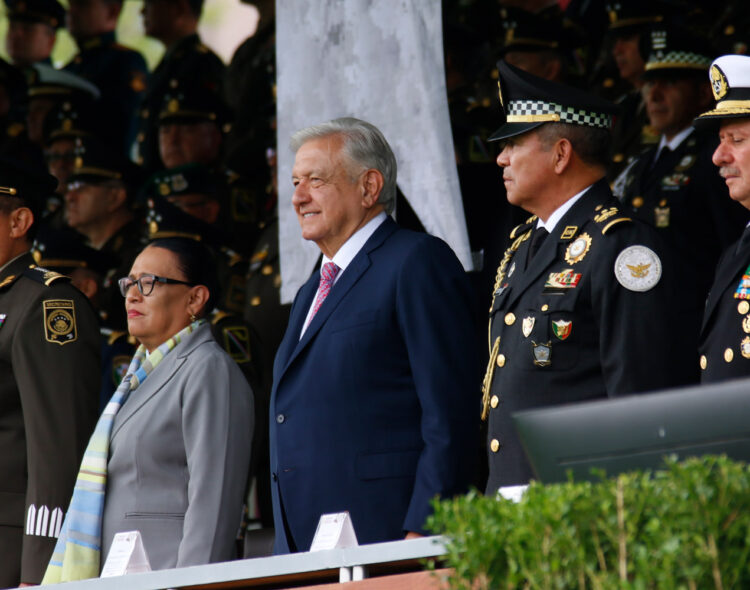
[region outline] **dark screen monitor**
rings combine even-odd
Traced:
[[[575,480],[598,480],[591,472],[592,468],[604,469],[608,476],[635,469],[662,468],[665,455],[676,455],[679,459],[708,454],[724,454],[734,459],[750,462],[750,378],[713,385],[695,386],[627,397],[518,412],[512,416],[536,478],[545,483],[567,481],[567,471],[571,471]]]

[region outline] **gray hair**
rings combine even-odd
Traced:
[[[384,183],[378,201],[384,208],[386,213],[390,214],[395,207],[397,166],[396,159],[390,146],[380,130],[370,123],[354,118],[346,117],[336,119],[320,124],[301,129],[292,135],[290,142],[291,149],[296,153],[302,145],[309,141],[335,135],[341,136],[343,140],[342,152],[352,164],[358,166],[362,169],[376,169],[383,175]]]

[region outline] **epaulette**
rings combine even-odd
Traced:
[[[525,222],[514,227],[510,234],[510,239],[516,239],[517,236],[530,228],[533,223],[537,220],[537,216],[533,215],[525,221]]]
[[[617,207],[613,207],[603,208],[602,204],[596,206],[593,218],[595,223],[597,223],[601,230],[601,234],[605,235],[610,231],[612,227],[625,223],[632,223],[632,219],[628,217],[623,216]]]
[[[100,334],[107,339],[107,345],[111,346],[120,340],[125,339],[127,343],[134,346],[137,344],[137,340],[126,331],[120,331],[105,327],[100,327]]]
[[[61,280],[68,282],[71,280],[68,276],[33,265],[23,272],[23,277],[24,276],[47,286],[53,285],[52,284]]]

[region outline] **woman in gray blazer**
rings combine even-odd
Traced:
[[[236,557],[235,540],[240,521],[250,459],[254,422],[252,392],[239,367],[214,340],[204,317],[210,311],[219,292],[211,255],[199,242],[181,237],[155,240],[138,255],[128,276],[118,281],[125,300],[129,332],[141,342],[126,376],[99,420],[84,457],[62,531],[45,576],[44,583],[96,577],[104,564],[115,533],[139,530],[153,570],[231,560]]]
[[[106,557],[115,532],[140,530],[153,570],[231,560],[236,557],[235,538],[240,523],[244,491],[247,481],[254,422],[252,392],[240,369],[212,337],[209,323],[203,322],[169,352],[140,387],[133,392],[115,416],[111,434],[103,522],[102,557]],[[135,259],[130,275],[120,281],[130,331],[150,352],[212,309],[218,290],[213,266],[204,247],[192,240],[173,238],[154,241]]]

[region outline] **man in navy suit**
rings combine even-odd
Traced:
[[[347,118],[304,129],[293,135],[291,145],[296,154],[292,177],[295,189],[292,201],[305,239],[315,241],[323,255],[321,267],[299,291],[294,301],[287,331],[276,355],[270,417],[271,468],[276,553],[308,550],[321,514],[349,511],[359,543],[380,542],[423,534],[431,498],[464,492],[471,480],[478,427],[479,381],[469,281],[451,249],[439,239],[399,228],[390,216],[396,197],[396,160],[380,130],[366,122]]]

